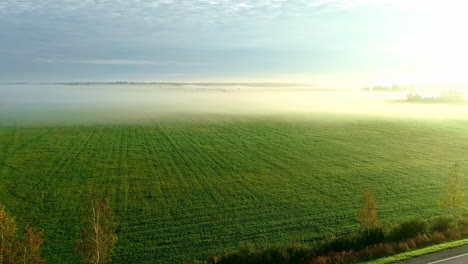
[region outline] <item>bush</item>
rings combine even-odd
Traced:
[[[396,245],[398,246],[396,247],[399,252],[405,252],[410,250],[410,246],[409,248],[408,243],[404,242],[400,242]]]
[[[468,219],[466,218],[462,218],[458,220],[457,225],[458,229],[462,235],[468,235]]]
[[[215,264],[220,263],[221,260],[228,257],[231,254],[227,251],[225,251],[223,252],[218,254],[214,254],[208,258],[207,262],[210,264]],[[187,264],[189,264],[188,262]]]
[[[404,222],[396,227],[390,232],[389,239],[392,241],[400,241],[415,237],[420,234],[426,234],[428,231],[428,224],[425,220],[421,219],[415,219]]]
[[[329,257],[332,263],[337,264],[341,264],[352,263],[356,262],[359,258],[355,251],[343,251],[341,252],[332,252]]]
[[[299,243],[295,243],[291,248],[288,248],[289,263],[306,263],[312,259],[315,255],[315,249],[311,247],[304,244]]]
[[[400,252],[405,252],[409,250],[447,241],[459,239],[468,236],[468,218],[455,219],[451,217],[444,216],[434,218],[428,221],[421,219],[413,219],[395,226],[388,232],[381,228],[376,228],[339,237],[332,237],[322,241],[309,240],[298,243],[265,247],[259,246],[249,243],[242,246],[235,252],[225,252],[211,257],[204,263],[217,264],[288,264],[292,263],[303,264],[346,264],[388,256]]]
[[[458,240],[462,238],[463,236],[459,229],[460,228],[451,228],[443,232],[443,233],[446,238],[450,240]]]
[[[359,252],[359,256],[361,261],[367,260],[371,260],[377,258],[393,255],[395,253],[395,249],[394,249],[392,244],[386,243],[381,243],[373,245],[367,247],[363,249]]]
[[[262,263],[279,264],[284,263],[288,263],[289,261],[289,255],[288,248],[285,246],[276,246],[272,248],[271,248],[266,251],[264,255],[265,255],[262,259]]]
[[[430,229],[431,233],[434,232],[443,232],[454,226],[455,222],[453,217],[447,216],[441,216],[439,217],[433,218],[430,225]]]
[[[369,233],[366,232],[362,234],[361,233],[362,243],[363,244],[367,246],[368,245],[373,245],[381,243],[385,241],[386,237],[385,231],[382,228],[378,227],[369,230]]]
[[[420,234],[418,235],[414,238],[411,240],[415,240],[414,241],[419,247],[430,244],[430,240],[428,236],[425,234]]]
[[[340,237],[333,237],[326,240],[323,244],[319,252],[322,253],[346,251],[351,250],[358,251],[370,245],[373,245],[381,243],[385,241],[385,231],[381,228],[377,227],[369,230],[370,231],[364,231],[362,232]]]
[[[316,257],[311,263],[312,264],[329,264],[331,263],[328,257],[320,256]]]
[[[322,250],[320,250],[320,253],[325,254],[329,252],[337,252],[349,250],[357,250],[361,249],[366,246],[363,242],[363,239],[361,234],[359,233],[355,233],[357,234],[352,234],[347,236],[339,237],[333,237],[328,239],[323,243]]]
[[[446,241],[446,239],[444,235],[445,234],[443,234],[439,232],[435,232],[432,236],[431,238],[431,242],[438,244],[436,243],[442,243]]]
[[[412,248],[416,248],[417,246],[417,242],[416,244],[415,239],[409,239],[408,242],[407,241],[409,247]]]

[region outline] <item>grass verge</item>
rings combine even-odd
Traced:
[[[379,259],[365,262],[361,262],[358,264],[386,264],[409,259],[428,254],[444,250],[458,247],[463,246],[468,244],[468,239],[465,239],[446,243],[427,247],[407,252],[398,254],[393,256],[381,258]]]

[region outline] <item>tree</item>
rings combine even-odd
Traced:
[[[76,253],[82,258],[82,262],[86,264],[104,264],[109,262],[113,248],[116,242],[117,237],[114,231],[114,223],[113,214],[109,205],[109,198],[97,198],[95,195],[88,200],[87,210],[83,218],[84,222],[84,227],[81,232],[81,237],[77,244]]]
[[[6,211],[4,206],[0,206],[0,264],[14,263],[17,262],[17,248],[16,233],[17,227],[15,222],[13,218],[9,216]]]
[[[450,211],[453,216],[458,215],[459,211],[466,208],[464,197],[464,181],[462,172],[458,163],[455,163],[450,174],[446,184],[445,190],[439,202],[439,206],[446,209]]]
[[[26,227],[24,237],[24,241],[19,240],[17,236],[17,227],[14,218],[10,217],[6,211],[4,206],[0,206],[0,264],[42,264],[46,261],[41,257],[40,248],[43,242],[41,237],[42,233],[37,233],[29,226]]]
[[[36,232],[33,228],[28,225],[24,231],[24,241],[21,247],[22,252],[21,261],[22,264],[42,264],[46,262],[42,257],[40,253],[40,248],[43,243],[42,232]]]
[[[357,214],[357,218],[362,228],[363,228],[368,231],[367,232],[369,236],[370,234],[370,230],[373,228],[377,227],[378,224],[377,205],[376,201],[370,191],[366,191],[363,193],[362,202],[362,206],[359,210]]]
[[[0,264],[42,264],[46,261],[41,257],[40,248],[43,243],[42,237],[42,233],[36,232],[29,226],[25,227],[24,240],[20,240],[17,235],[17,227],[14,218],[10,217],[6,211],[4,206],[0,206]]]

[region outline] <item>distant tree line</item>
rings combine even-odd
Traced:
[[[390,92],[405,91],[413,88],[411,87],[413,86],[399,85],[393,84],[395,85],[388,86],[384,86],[380,85],[380,86],[367,87],[362,89],[364,91],[377,91]]]
[[[438,97],[427,97],[423,96],[420,94],[412,92],[407,95],[407,101],[411,102],[415,102],[436,103],[459,103],[464,102],[464,93],[462,92],[457,91],[453,90],[449,90],[449,91],[442,92]]]

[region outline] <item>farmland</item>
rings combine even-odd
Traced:
[[[468,144],[468,124],[464,121],[423,121],[305,114],[292,116],[283,115],[261,116],[194,114],[170,116],[134,123],[49,126],[4,124],[0,129],[0,199],[21,224],[30,223],[44,231],[45,247],[43,252],[49,263],[73,263],[72,249],[78,234],[84,196],[89,186],[97,186],[99,191],[110,196],[119,225],[114,263],[172,263],[187,259],[202,258],[215,251],[237,247],[239,243],[248,242],[267,244],[314,238],[349,232],[357,228],[355,213],[363,189],[372,189],[380,206],[381,221],[389,223],[416,216],[433,216],[441,213],[435,205],[452,164],[463,160]]]

